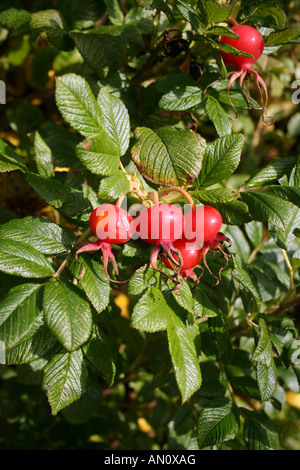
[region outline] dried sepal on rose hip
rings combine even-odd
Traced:
[[[226,241],[230,247],[232,243],[230,239],[223,234],[224,233],[218,232],[215,236],[203,243],[203,254],[202,259],[205,267],[212,276],[216,278],[216,282],[214,285],[219,284],[221,277],[221,273],[227,266],[229,260],[232,256],[223,249]],[[215,255],[216,252],[220,252],[226,261],[224,265],[219,270],[218,276],[215,276],[212,272],[207,263],[206,256],[209,252]]]
[[[220,231],[223,221],[221,214],[216,208],[207,205],[193,207],[185,216],[185,230],[182,239],[182,241],[191,246],[201,248],[201,259],[205,268],[207,269],[209,273],[217,279],[217,281],[215,285],[218,284],[221,278],[221,273],[226,267],[231,256],[223,250],[224,243],[227,242],[231,245],[230,239],[223,235]],[[218,251],[222,254],[226,261],[225,265],[221,268],[217,278],[211,271],[207,263],[206,256],[208,252],[214,254]],[[203,270],[197,281],[199,281],[203,273]]]
[[[223,222],[220,212],[212,206],[206,205],[199,206],[191,205],[190,209],[184,216],[184,230],[180,239],[173,242],[173,247],[180,251],[182,262],[179,272],[183,279],[191,278],[197,285],[203,273],[203,269],[200,263],[205,250],[205,256],[208,251],[208,247],[211,240],[215,241]],[[174,273],[178,273],[178,266],[168,259],[163,259],[164,263],[167,267],[173,269]],[[194,269],[200,267],[202,272],[199,278],[195,273]],[[204,259],[204,266],[210,271],[207,265],[206,259]]]
[[[96,243],[88,243],[76,251],[76,258],[78,261],[78,255],[84,252],[95,251],[100,251],[102,256],[103,264],[105,272],[107,278],[113,282],[122,282],[111,279],[108,273],[108,265],[110,261],[117,276],[119,276],[118,267],[110,245],[126,243],[132,236],[134,230],[133,223],[133,217],[126,211],[116,205],[110,204],[103,204],[93,210],[90,216],[89,222],[92,232],[96,235],[98,239]],[[82,271],[81,276],[84,275]]]
[[[198,277],[194,271],[195,268],[203,269],[199,264],[201,260],[202,256],[202,248],[195,244],[189,242],[182,239],[179,239],[174,242],[173,246],[180,251],[182,259],[182,264],[180,270],[180,274],[182,278],[186,280],[190,278],[196,283],[198,283]],[[176,274],[178,268],[168,259],[164,259],[163,261],[166,267],[173,270]],[[176,253],[173,258],[177,259]]]
[[[236,55],[220,50],[220,53],[224,61],[225,65],[234,66],[235,70],[233,71],[228,83],[227,90],[228,99],[233,107],[232,101],[230,97],[229,91],[232,85],[239,79],[239,84],[241,91],[250,105],[251,103],[251,99],[248,93],[246,94],[243,88],[243,83],[245,79],[251,76],[254,77],[256,84],[260,94],[261,102],[265,114],[268,100],[268,92],[267,87],[263,79],[253,67],[253,63],[255,63],[262,54],[264,49],[264,39],[258,30],[251,26],[242,24],[240,25],[233,19],[234,25],[231,29],[234,33],[238,34],[239,38],[234,38],[222,36],[219,42],[232,46],[236,49],[250,54],[254,57],[248,57],[244,55]],[[265,96],[263,98],[263,91]]]

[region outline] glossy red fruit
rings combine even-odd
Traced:
[[[203,243],[212,238],[219,232],[223,222],[222,217],[219,211],[213,207],[206,205],[198,206],[193,210],[189,211],[185,216],[184,227],[184,234],[183,239],[190,242],[195,243]]]
[[[164,204],[156,204],[142,211],[135,220],[135,226],[136,232],[142,240],[154,245],[169,244],[181,237],[184,226],[184,217],[181,208],[171,204],[162,203]]]
[[[181,273],[192,269],[196,267],[200,263],[202,256],[202,248],[199,248],[198,246],[184,240],[176,240],[173,245],[174,248],[180,251],[182,258],[182,265],[180,271]],[[164,262],[165,266],[172,269],[172,265],[168,259],[165,259]],[[173,254],[174,258],[178,260],[177,254]]]
[[[251,69],[253,64],[261,55],[264,49],[264,41],[262,35],[254,28],[248,25],[236,25],[231,28],[231,30],[240,36],[237,38],[233,38],[222,36],[220,40],[222,42],[230,45],[241,51],[247,52],[254,56],[253,58],[244,56],[243,55],[239,56],[228,53],[221,51],[220,52],[226,65],[230,65],[234,66],[238,69],[247,68]]]
[[[119,244],[126,243],[132,236],[134,229],[132,216],[125,210],[112,204],[104,204],[94,209],[92,213],[91,213],[89,221],[91,229],[98,239],[108,244]]]
[[[119,276],[118,267],[110,245],[126,243],[132,236],[134,232],[134,222],[132,216],[125,210],[117,206],[110,204],[104,204],[94,209],[89,218],[91,231],[99,238],[95,243],[88,243],[76,251],[75,256],[78,261],[78,255],[86,252],[97,251],[102,254],[103,267],[107,278],[113,282],[119,283],[124,281],[118,281],[111,279],[108,273],[108,264],[111,262],[117,276]],[[84,267],[81,274],[80,277],[84,275],[85,270]]]
[[[248,25],[239,25],[237,24],[230,29],[240,36],[237,38],[231,38],[222,36],[220,39],[221,42],[232,46],[241,51],[249,53],[254,57],[240,56],[221,51],[220,52],[226,65],[233,65],[235,68],[228,82],[227,89],[227,95],[229,101],[237,113],[237,112],[232,102],[229,91],[232,85],[239,79],[239,86],[242,93],[249,104],[253,104],[249,92],[243,89],[243,84],[244,80],[252,76],[255,80],[258,91],[259,91],[261,103],[265,114],[268,101],[268,91],[265,82],[252,65],[261,55],[264,49],[264,41],[262,35],[254,28]]]

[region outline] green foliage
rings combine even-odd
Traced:
[[[300,450],[299,407],[289,397],[300,397],[299,299],[300,295],[300,212],[299,111],[292,99],[293,83],[299,74],[299,28],[294,18],[297,13],[294,2],[245,1],[237,2],[162,0],[94,1],[36,1],[4,2],[0,7],[0,41],[3,52],[0,62],[0,77],[6,85],[7,103],[1,104],[0,165],[1,199],[0,210],[0,396],[1,404],[0,449],[24,449],[274,450]],[[195,269],[197,283],[193,278],[181,279],[180,287],[165,276],[171,272],[159,261],[159,271],[148,265],[152,247],[138,239],[113,247],[120,278],[109,266],[111,281],[107,279],[99,252],[74,255],[84,243],[96,241],[88,226],[90,212],[102,203],[122,203],[124,197],[133,213],[140,204],[151,205],[157,196],[161,202],[206,204],[217,208],[223,217],[222,232],[232,243],[208,254]],[[227,93],[229,74],[219,50],[243,56],[244,52],[219,42],[219,35],[236,37],[230,28],[232,16],[259,29],[265,40],[264,55],[253,65],[266,82],[269,92],[268,115],[264,116],[256,83],[249,77],[247,90],[236,85]]]

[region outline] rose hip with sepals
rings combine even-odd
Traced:
[[[181,208],[171,204],[163,203],[161,204],[157,203],[144,210],[142,210],[135,220],[135,229],[139,238],[155,246],[150,258],[150,264],[154,269],[159,270],[157,267],[157,261],[159,256],[170,259],[177,267],[179,273],[182,262],[180,252],[173,245],[175,241],[181,237],[184,229],[184,216]],[[177,255],[177,259],[173,258],[175,253]]]
[[[108,279],[111,280],[108,274],[108,263],[110,260],[118,277],[119,273],[115,258],[111,249],[111,245],[116,244],[122,244],[127,242],[132,236],[134,231],[133,218],[128,212],[116,205],[110,204],[104,204],[94,209],[89,220],[91,231],[98,237],[98,241],[95,243],[90,243],[79,249],[76,253],[76,258],[78,258],[78,254],[88,251],[96,251],[100,250],[102,254],[105,273]],[[113,280],[113,282],[119,282],[114,280]]]
[[[267,105],[268,97],[268,93],[266,85],[264,81],[253,67],[252,64],[262,55],[264,48],[264,41],[262,35],[254,27],[247,25],[240,25],[233,19],[234,25],[231,30],[240,36],[237,38],[232,38],[223,36],[220,38],[220,42],[232,46],[240,51],[246,52],[252,55],[254,57],[248,57],[244,55],[236,55],[220,50],[220,53],[224,61],[225,65],[234,66],[235,70],[232,75],[228,83],[227,90],[228,99],[233,106],[230,96],[229,91],[234,82],[238,79],[241,90],[249,103],[250,101],[250,97],[246,95],[243,89],[243,81],[249,76],[254,76],[260,95],[263,108],[265,110]],[[263,88],[265,95],[265,101],[263,99],[261,86]]]
[[[193,243],[180,239],[179,239],[174,242],[173,246],[180,251],[182,259],[182,265],[180,271],[181,276],[185,279],[189,277],[196,281],[198,278],[194,272],[194,268],[198,267],[202,257],[202,248],[199,248],[198,244]],[[166,267],[174,270],[174,266],[169,259],[164,259],[163,261]],[[173,258],[177,259],[176,253]]]

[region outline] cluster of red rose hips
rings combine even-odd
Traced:
[[[205,266],[213,276],[217,278],[217,284],[220,278],[220,272],[226,267],[221,268],[218,277],[214,276],[206,262],[206,254],[210,251],[220,251],[228,262],[229,255],[221,249],[225,241],[231,243],[229,239],[219,232],[222,224],[222,217],[218,210],[210,206],[205,205],[199,206],[190,206],[190,210],[185,214],[180,206],[164,203],[157,203],[141,211],[134,219],[131,214],[117,205],[109,204],[104,204],[94,209],[90,216],[90,227],[92,231],[98,238],[97,243],[90,243],[77,250],[76,255],[86,251],[101,250],[106,275],[110,280],[107,269],[110,260],[117,276],[119,275],[117,265],[111,248],[112,244],[124,244],[132,238],[138,238],[154,246],[150,259],[150,264],[155,270],[161,271],[157,266],[157,260],[162,260],[166,267],[172,270],[173,274],[168,276],[164,271],[165,276],[178,282],[180,276],[185,279],[191,278],[195,281],[199,280],[194,272],[194,267],[200,267],[203,274],[203,269],[199,264],[202,258]]]
[[[232,243],[229,239],[219,232],[222,224],[221,214],[215,208],[205,205],[199,206],[191,205],[191,210],[185,214],[180,207],[165,203],[155,203],[151,207],[143,209],[135,219],[125,210],[116,205],[104,204],[95,209],[90,216],[90,228],[98,238],[98,242],[85,245],[76,252],[76,257],[84,251],[101,250],[106,275],[110,280],[107,269],[108,261],[112,263],[117,276],[119,275],[117,264],[110,245],[125,243],[135,236],[154,246],[150,259],[150,265],[159,271],[156,261],[161,260],[165,266],[174,272],[168,278],[177,282],[180,274],[184,279],[191,278],[195,281],[199,280],[194,272],[195,266],[203,269],[199,264],[201,260],[209,272],[219,281],[221,272],[227,265],[230,255],[222,250],[224,242]],[[253,27],[246,25],[239,25],[231,16],[227,21],[233,23],[232,31],[238,34],[237,38],[222,36],[219,41],[252,55],[251,57],[220,51],[225,64],[235,68],[228,83],[227,92],[230,103],[229,88],[239,79],[240,89],[250,104],[250,96],[243,90],[243,82],[250,76],[254,77],[259,91],[263,108],[265,111],[268,98],[267,88],[263,80],[253,68],[252,64],[261,56],[264,48],[264,41],[262,35]],[[221,252],[227,262],[220,270],[218,276],[213,275],[206,262],[206,256],[209,251],[213,253],[217,251]],[[262,89],[265,95],[265,100],[263,100]]]

